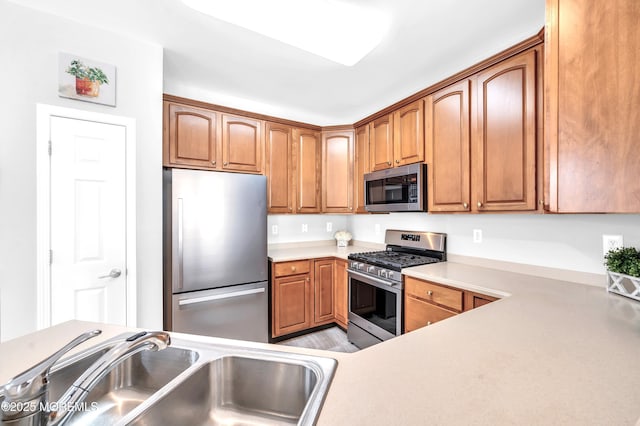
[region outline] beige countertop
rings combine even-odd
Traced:
[[[640,418],[640,372],[637,367],[640,356],[640,303],[606,292],[603,287],[590,286],[451,262],[406,269],[407,275],[503,297],[501,300],[352,354],[342,354],[266,345],[279,350],[321,354],[338,359],[339,365],[318,421],[318,425],[466,425],[475,424],[498,425],[632,425]],[[49,354],[76,335],[97,325],[73,321],[0,344],[0,383]],[[121,333],[126,328],[100,325],[104,338]]]
[[[368,245],[361,243],[357,243],[344,247],[338,248],[334,240],[332,240],[315,245],[299,244],[285,244],[269,246],[268,253],[269,259],[275,262],[289,261],[307,259],[330,257],[334,257],[341,258],[346,260],[348,255],[352,253],[371,251],[380,249],[380,245]]]

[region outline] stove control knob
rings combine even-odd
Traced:
[[[393,279],[394,275],[395,274],[391,271],[389,271],[387,276],[388,276],[389,279]]]
[[[363,270],[364,268],[364,264],[362,263],[358,263],[357,265],[357,269],[359,270]]]
[[[367,272],[370,273],[374,273],[375,271],[375,267],[373,266],[368,266],[367,268]]]
[[[351,262],[350,264],[350,268],[355,269],[357,269],[357,262]]]
[[[380,270],[379,270],[378,274],[381,278],[382,277],[386,278],[387,276],[387,270],[382,269]]]

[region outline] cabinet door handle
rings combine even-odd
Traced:
[[[468,207],[468,203],[464,202],[463,205],[463,206],[466,210]]]
[[[429,320],[426,325],[428,326],[432,324],[431,320],[430,322]]]
[[[308,276],[306,279],[306,282],[309,282],[310,280],[310,279]]]
[[[391,166],[390,165],[392,164],[391,161],[387,161],[387,165]]]
[[[477,203],[477,207],[482,207],[482,202],[478,201]]]
[[[211,164],[214,166],[216,166],[216,161],[211,161]]]
[[[292,207],[290,207],[287,209],[291,212],[292,211]]]
[[[399,162],[401,161],[396,159],[395,162],[397,164],[401,163]]]
[[[228,166],[228,162],[224,162],[223,165],[224,166]]]
[[[433,294],[433,291],[429,290],[428,292],[427,290],[427,295],[430,296],[434,295]]]

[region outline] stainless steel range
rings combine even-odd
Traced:
[[[386,250],[352,254],[347,257],[350,261],[348,269],[349,285],[348,339],[358,347],[363,348],[400,335],[403,328],[403,280],[401,269],[437,262],[446,261],[446,234],[439,233],[393,230],[387,230],[385,237]]]

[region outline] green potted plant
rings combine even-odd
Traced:
[[[607,290],[611,292],[635,299],[640,301],[640,253],[635,247],[624,247],[611,250],[605,255],[605,264],[607,268],[607,282],[608,280]]]
[[[65,71],[75,77],[76,94],[80,95],[94,97],[98,97],[101,84],[109,84],[108,78],[104,72],[98,67],[90,67],[77,60],[73,60],[70,65]]]

